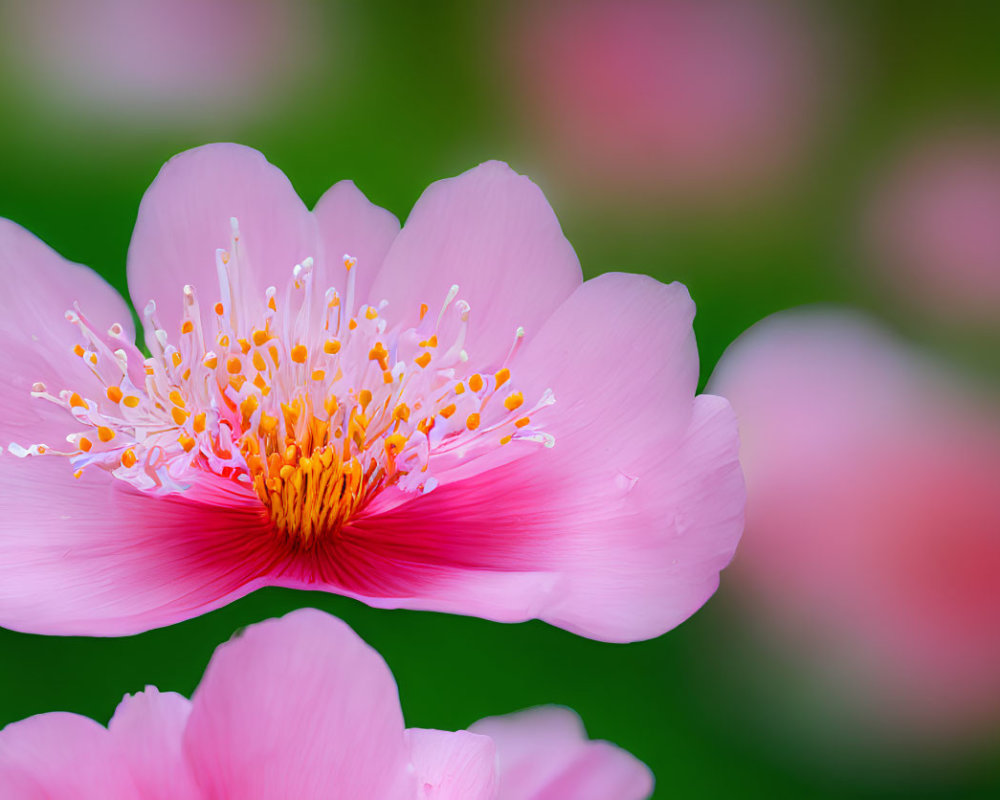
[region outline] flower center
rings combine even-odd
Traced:
[[[176,346],[159,323],[154,301],[144,309],[150,358],[145,357],[115,324],[105,334],[95,330],[78,308],[65,314],[83,336],[73,351],[99,380],[104,396],[91,397],[66,389],[52,395],[44,384],[34,384],[32,394],[64,407],[81,427],[66,438],[72,449],[59,451],[44,444],[8,446],[13,454],[69,456],[78,477],[86,467],[99,467],[140,490],[153,493],[184,492],[213,476],[251,488],[268,512],[277,532],[307,546],[336,533],[380,491],[392,486],[407,494],[432,491],[440,474],[516,440],[551,446],[555,442],[532,419],[555,400],[548,390],[528,409],[508,366],[525,335],[519,328],[505,362],[492,375],[470,372],[464,347],[470,310],[453,285],[437,315],[421,304],[415,325],[389,326],[384,314],[387,304],[354,306],[356,260],[345,254],[346,291],[315,286],[312,258],[295,266],[280,302],[275,286],[267,289],[263,298],[248,298],[240,283],[242,255],[238,225],[234,218],[230,248],[216,253],[221,299],[204,321],[194,287],[184,286],[184,309]]]

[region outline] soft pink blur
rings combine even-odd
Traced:
[[[824,57],[814,21],[803,7],[771,0],[590,0],[521,5],[506,47],[509,51],[520,119],[540,140],[548,158],[561,165],[577,184],[591,190],[685,198],[729,196],[780,180],[800,159],[813,131],[825,96]]]
[[[180,114],[184,119],[263,110],[275,90],[314,59],[315,51],[307,5],[300,0],[95,0],[83,3],[70,0],[34,0],[30,3],[10,2],[1,8],[3,45],[11,72],[20,84],[34,87],[35,99],[45,105],[61,105],[95,117],[109,112],[121,120],[171,122]]]
[[[1000,415],[985,407],[960,385],[958,378],[925,361],[869,323],[847,313],[795,311],[776,315],[753,327],[725,353],[711,384],[730,399],[740,419],[743,463],[748,483],[747,532],[733,573],[753,613],[829,675],[839,675],[841,696],[856,707],[863,727],[889,730],[903,739],[958,740],[1000,721],[1000,440]]]
[[[386,663],[343,622],[315,609],[300,609],[282,618],[257,624],[217,649],[192,700],[151,687],[122,701],[106,729],[89,718],[67,713],[44,713],[9,725],[0,732],[0,797],[57,800],[194,800],[213,798],[248,800],[317,800],[336,797],[381,800],[588,800],[613,797],[623,800],[643,800],[653,788],[649,770],[631,755],[606,742],[589,742],[576,715],[567,709],[544,708],[476,723],[482,732],[405,729],[395,683]]]
[[[932,135],[910,145],[892,165],[871,202],[865,228],[866,243],[873,263],[900,296],[936,317],[997,325],[1000,314],[1000,129],[971,128]]]

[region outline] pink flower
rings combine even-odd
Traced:
[[[538,187],[496,162],[428,187],[401,232],[394,216],[370,204],[350,182],[337,183],[309,213],[284,176],[257,152],[234,145],[214,145],[183,153],[165,166],[142,201],[128,259],[129,288],[144,318],[148,359],[133,346],[128,307],[95,273],[63,260],[13,223],[0,225],[0,260],[11,296],[1,330],[7,362],[0,384],[9,454],[0,459],[0,624],[30,632],[120,635],[172,623],[211,610],[265,585],[326,589],[379,606],[441,610],[512,622],[537,617],[587,636],[615,641],[655,637],[688,617],[713,593],[742,531],[743,489],[733,415],[724,399],[694,395],[699,368],[691,324],[694,308],[684,287],[634,275],[607,274],[582,284],[579,263]]]
[[[67,713],[40,714],[0,730],[0,795],[9,800],[42,797],[52,800],[305,800],[336,797],[381,800],[542,800],[559,786],[562,800],[616,797],[622,800],[640,800],[651,792],[652,780],[646,767],[626,753],[604,742],[586,742],[570,711],[544,708],[506,718],[492,718],[476,724],[498,736],[405,728],[395,683],[386,663],[340,620],[313,609],[300,609],[283,618],[254,625],[216,651],[192,700],[153,688],[123,699],[107,728],[86,717]],[[541,739],[546,743],[532,756],[523,752]],[[584,783],[573,785],[572,774]]]
[[[693,197],[724,198],[752,191],[753,195],[794,168],[817,128],[827,86],[822,43],[810,17],[794,4],[756,0],[584,0],[577,2],[523,3],[505,40],[520,111],[550,158],[579,184],[594,191],[629,197],[636,193],[681,198],[689,205]]]
[[[912,353],[872,325],[846,313],[794,312],[774,316],[747,332],[724,356],[710,385],[730,397],[739,416],[749,500],[746,540],[732,578],[763,616],[763,628],[778,631],[840,684],[829,691],[855,705],[859,728],[942,741],[1000,720],[1000,509],[996,500],[1000,477],[1000,416],[980,404],[956,377]]]
[[[866,244],[874,265],[906,301],[936,317],[996,326],[1000,307],[1000,173],[1000,134],[996,131],[970,129],[935,135],[913,144],[892,166],[873,198],[866,221]]]

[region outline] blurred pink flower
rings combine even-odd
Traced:
[[[476,725],[499,734],[496,743],[486,734],[405,728],[395,682],[385,662],[340,620],[313,609],[300,609],[283,618],[254,625],[216,651],[192,700],[151,688],[123,700],[106,728],[86,717],[68,713],[45,713],[11,724],[0,732],[0,795],[7,800],[44,797],[48,800],[183,800],[238,798],[242,800],[305,800],[336,797],[383,800],[542,800],[546,797],[574,800],[615,797],[619,800],[641,800],[652,791],[649,769],[629,754],[605,742],[586,742],[571,711],[545,708],[482,721]],[[525,746],[544,738],[543,757],[523,757]],[[556,773],[585,777],[585,784],[554,783]],[[571,765],[570,759],[586,754],[595,756]],[[561,787],[559,794],[545,793],[545,788]]]
[[[748,492],[747,535],[734,571],[734,584],[748,591],[769,624],[823,664],[823,673],[840,676],[840,691],[857,706],[867,729],[890,727],[901,735],[943,740],[1000,720],[1000,615],[1000,417],[963,392],[956,377],[921,359],[872,325],[848,313],[799,311],[779,314],[755,326],[726,351],[709,385],[728,394],[739,417]]]
[[[823,103],[822,49],[811,19],[800,5],[766,0],[587,0],[522,5],[507,42],[522,118],[539,138],[548,158],[590,190],[684,198],[733,196],[750,187],[757,196],[763,185],[780,180],[799,160]]]
[[[509,715],[486,718],[470,726],[470,731],[490,737],[496,746],[501,779],[498,800],[555,800],[559,798],[567,800],[641,800],[651,795],[654,781],[648,769],[627,752],[605,741],[588,741],[579,717],[569,709],[557,707],[540,707]]]
[[[11,452],[0,459],[0,624],[30,632],[121,635],[187,619],[267,585],[330,590],[379,606],[450,611],[512,622],[537,617],[587,636],[614,641],[655,637],[689,617],[713,593],[742,531],[743,494],[734,418],[725,399],[695,395],[699,364],[691,325],[694,308],[684,287],[636,275],[606,274],[582,284],[579,262],[538,187],[495,161],[428,187],[404,227],[345,180],[331,188],[309,213],[282,173],[253,149],[216,144],[185,153],[168,162],[143,199],[128,256],[129,289],[144,317],[149,359],[134,348],[127,305],[96,274],[65,261],[17,225],[0,224],[0,262],[10,291],[10,309],[0,322],[7,360],[0,391],[6,412],[0,431]]]
[[[1000,318],[1000,132],[977,129],[941,134],[913,144],[893,165],[872,199],[866,224],[867,245],[873,262],[902,297],[937,317],[997,325]]]
[[[315,58],[316,51],[309,5],[298,0],[89,0],[85,3],[68,0],[33,0],[29,3],[9,2],[0,8],[4,51],[10,73],[38,99],[92,116],[113,115],[117,122],[147,123],[153,117],[159,124],[183,122],[197,118],[249,113],[269,108],[268,99]]]

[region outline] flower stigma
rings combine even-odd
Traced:
[[[239,277],[246,272],[237,221],[234,217],[229,248],[215,251],[220,299],[204,317],[194,286],[184,286],[181,324],[174,342],[160,324],[153,300],[144,308],[149,358],[136,347],[118,323],[102,334],[78,308],[65,314],[82,336],[72,351],[98,380],[88,395],[67,388],[53,394],[42,382],[32,386],[32,395],[63,407],[80,427],[65,438],[70,447],[10,444],[8,450],[18,456],[53,455],[68,457],[77,478],[88,468],[101,468],[140,491],[157,494],[183,492],[222,479],[252,489],[265,508],[276,531],[306,547],[335,534],[381,492],[391,487],[409,494],[433,491],[439,474],[492,454],[514,440],[551,447],[555,440],[535,422],[556,399],[548,389],[530,405],[516,387],[510,365],[525,335],[519,327],[505,360],[493,372],[470,372],[465,347],[470,308],[453,285],[436,315],[424,303],[413,313],[417,323],[389,325],[385,303],[355,306],[357,259],[344,254],[345,293],[317,285],[311,257],[295,266],[281,296],[273,285],[260,297],[249,297]]]

